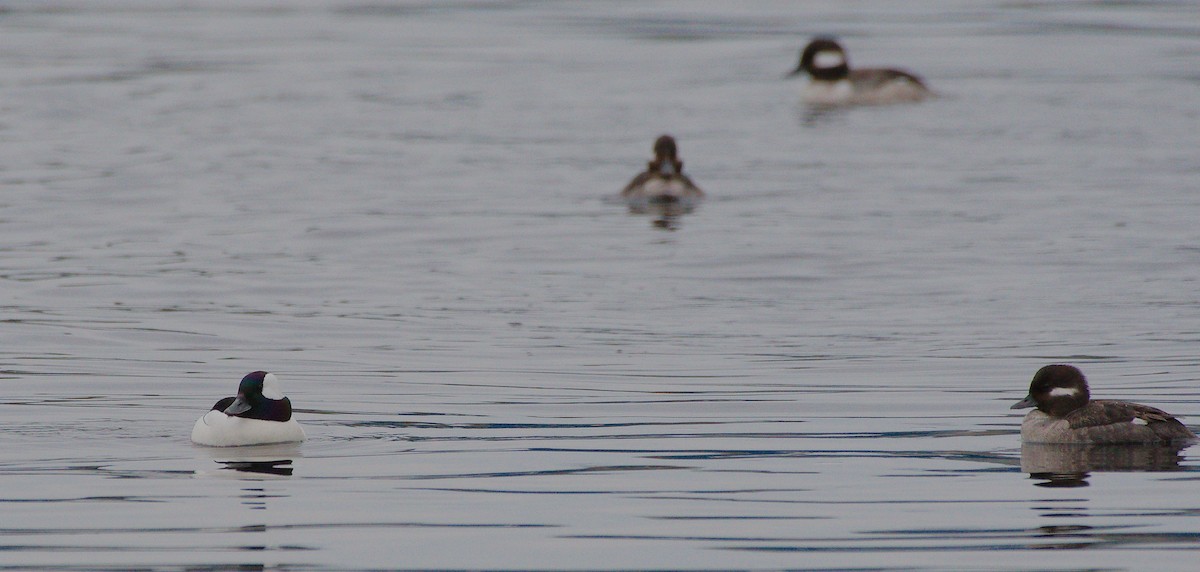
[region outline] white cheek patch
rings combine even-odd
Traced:
[[[276,377],[271,373],[267,373],[264,377],[262,395],[269,399],[276,400],[283,399],[284,395],[281,390],[280,385]]]
[[[819,52],[814,56],[813,65],[815,69],[825,69],[838,67],[846,63],[845,57],[843,53],[836,51],[825,50]]]
[[[1078,389],[1074,388],[1065,388],[1057,387],[1052,389],[1051,389],[1048,395],[1051,397],[1074,397],[1078,395]]]

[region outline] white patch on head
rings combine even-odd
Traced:
[[[846,63],[845,55],[841,51],[831,50],[823,50],[816,53],[813,59],[813,67],[817,69],[826,69],[838,67]]]
[[[275,375],[271,373],[267,373],[264,377],[263,384],[263,396],[269,399],[277,400],[282,399],[285,397],[281,389],[281,385]]]
[[[1077,396],[1079,392],[1077,388],[1056,387],[1050,390],[1048,394],[1051,397],[1073,397]]]

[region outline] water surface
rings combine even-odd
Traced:
[[[1070,361],[1090,375],[1094,394],[1160,405],[1194,425],[1200,410],[1198,244],[1200,8],[1185,2],[802,2],[125,2],[9,1],[0,5],[0,308],[0,510],[0,566],[15,569],[663,569],[1078,570],[1191,569],[1200,543],[1195,460],[1184,452],[1053,452],[1022,458],[1015,403],[1040,365]],[[782,80],[810,35],[838,34],[856,65],[907,65],[943,96],[920,105],[815,113],[798,104],[799,83]],[[226,450],[195,447],[187,440],[193,420],[256,368],[279,374],[311,439],[302,445]],[[612,201],[663,132],[676,136],[689,173],[710,198],[665,229]]]

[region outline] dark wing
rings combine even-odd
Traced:
[[[1180,423],[1173,416],[1159,409],[1149,406],[1128,402],[1104,400],[1093,400],[1083,407],[1065,416],[1073,429],[1132,422],[1136,419],[1143,421],[1147,425],[1162,423],[1176,424]]]
[[[703,191],[697,186],[694,183],[689,177],[682,173],[675,175],[689,187],[690,191],[694,191],[694,196],[703,197],[704,195]]]
[[[1194,440],[1197,436],[1180,421],[1170,414],[1156,408],[1138,404],[1128,403],[1124,404],[1131,409],[1135,418],[1141,421],[1156,435],[1159,440],[1166,441]]]
[[[236,397],[227,397],[218,401],[212,408],[212,410],[221,411],[223,412],[226,409],[235,401]]]
[[[1064,416],[1072,430],[1081,429],[1091,432],[1096,442],[1113,443],[1176,442],[1196,439],[1196,435],[1175,417],[1157,408],[1139,404],[1120,401],[1096,400]]]
[[[1132,409],[1134,417],[1144,421],[1148,424],[1161,423],[1179,423],[1175,417],[1159,409],[1153,407],[1137,404],[1126,404]]]
[[[886,68],[867,68],[850,70],[849,80],[861,89],[874,89],[897,80],[904,79],[916,84],[922,88],[926,87],[923,81],[917,76],[911,73],[901,70]]]
[[[632,179],[621,192],[621,196],[626,196],[633,192],[633,190],[643,185],[657,174],[651,171],[647,171],[639,174]]]
[[[1065,419],[1069,422],[1070,428],[1075,429],[1105,426],[1120,423],[1129,423],[1135,419],[1133,404],[1116,401],[1094,400],[1089,402],[1084,406],[1066,415]]]

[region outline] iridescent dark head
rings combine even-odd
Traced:
[[[257,404],[263,400],[263,391],[264,379],[268,372],[260,371],[255,371],[243,377],[239,385],[238,393],[235,399],[224,411],[227,415],[241,415],[249,411]]]
[[[290,419],[291,413],[290,401],[284,396],[279,383],[275,375],[264,371],[255,371],[244,376],[239,385],[238,394],[228,406],[223,410],[227,415],[270,420],[285,421]]]
[[[261,371],[256,371],[250,373],[243,377],[239,385],[238,393],[247,397],[255,397],[263,395],[264,387],[264,381],[269,372]]]

